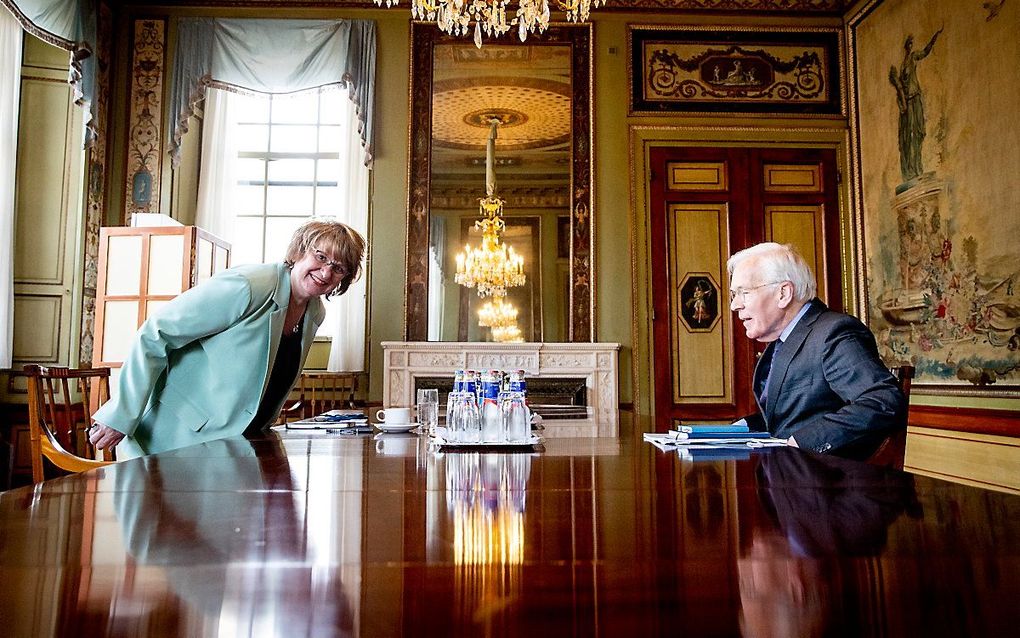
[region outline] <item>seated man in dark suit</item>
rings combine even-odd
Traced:
[[[729,260],[731,307],[743,324],[748,337],[769,344],[756,365],[753,387],[760,411],[744,419],[752,429],[767,430],[775,437],[788,439],[789,444],[822,453],[834,453],[853,458],[866,458],[890,432],[906,427],[907,402],[891,373],[880,360],[874,335],[856,318],[829,310],[816,296],[815,280],[807,263],[791,246],[765,242],[736,253]]]

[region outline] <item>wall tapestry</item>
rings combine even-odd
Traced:
[[[910,363],[917,367],[915,387],[980,394],[1020,395],[1020,193],[1014,183],[1020,171],[1020,128],[1016,123],[1016,108],[1020,101],[1020,82],[1014,68],[1020,57],[1016,26],[1020,21],[1020,2],[960,3],[954,0],[907,0],[873,4],[851,22],[848,36],[856,77],[856,117],[852,122],[859,174],[857,194],[863,210],[866,289],[864,314],[879,341],[883,356],[889,363]]]
[[[709,27],[640,26],[629,29],[631,113],[720,112],[839,114],[843,112],[840,87],[839,33],[833,29],[758,28],[738,31]]]

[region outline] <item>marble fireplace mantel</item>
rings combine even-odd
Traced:
[[[585,378],[588,419],[558,420],[546,419],[546,436],[618,436],[619,427],[618,418],[618,357],[619,343],[514,343],[508,344],[480,342],[381,342],[384,353],[384,382],[383,399],[384,407],[414,405],[415,378],[429,376],[453,376],[456,369],[523,369],[528,376],[571,378]]]

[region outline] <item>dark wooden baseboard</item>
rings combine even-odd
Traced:
[[[1020,437],[1020,411],[968,408],[959,408],[935,406],[911,405],[909,409],[908,425],[980,434]]]

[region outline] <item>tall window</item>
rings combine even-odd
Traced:
[[[351,133],[340,117],[348,97],[340,91],[332,90],[292,96],[251,97],[243,96],[237,100],[237,137],[238,159],[233,173],[237,177],[234,206],[234,263],[264,263],[280,259],[294,230],[311,216],[335,217],[343,214],[340,188],[341,150]]]
[[[356,107],[343,89],[327,89],[294,95],[252,96],[210,89],[206,98],[202,156],[196,223],[233,244],[232,264],[280,262],[284,257],[288,242],[296,228],[312,217],[335,218],[366,235],[369,179],[359,135]],[[326,318],[317,335],[333,337],[329,362],[330,370],[360,370],[364,365],[366,303],[364,277],[342,296],[326,302]]]

